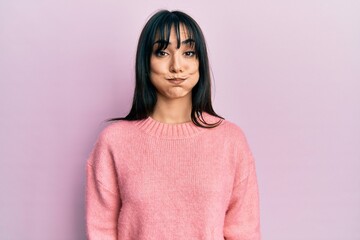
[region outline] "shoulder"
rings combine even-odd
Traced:
[[[101,130],[98,137],[98,141],[101,142],[109,144],[116,142],[118,142],[129,137],[129,136],[134,134],[134,129],[137,121],[118,120],[114,122],[112,122],[105,127]]]
[[[218,132],[220,133],[226,136],[226,137],[235,141],[239,141],[241,142],[246,141],[246,138],[244,130],[236,123],[226,119],[223,119],[221,123],[217,128],[216,126]]]
[[[246,135],[243,129],[236,123],[230,120],[221,118],[207,114],[204,114],[204,118],[207,122],[211,123],[215,123],[221,121],[219,125],[213,128],[209,128],[205,133],[204,137],[205,136],[213,141],[220,142],[225,146],[231,146],[237,148],[247,148],[248,146]]]
[[[246,164],[248,166],[250,166],[250,164],[254,163],[254,159],[251,148],[247,139],[246,135],[244,131],[240,126],[235,123],[228,120],[224,120],[224,122],[221,127],[223,127],[225,132],[227,132],[227,138],[229,138],[234,147],[236,154],[239,158],[240,164]],[[245,169],[244,165],[243,166],[244,170]]]

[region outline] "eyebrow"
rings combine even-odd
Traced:
[[[187,39],[181,42],[181,46],[182,45],[192,44],[195,43],[195,40],[190,38],[188,39]],[[164,44],[171,45],[171,42],[170,42],[163,40],[158,40],[154,42],[153,45],[158,44]]]

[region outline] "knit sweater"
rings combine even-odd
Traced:
[[[89,240],[229,240],[260,240],[259,204],[258,187],[254,160],[243,131],[235,124],[225,120],[216,128],[201,128],[190,122],[175,124],[166,124],[149,117],[143,120],[113,122],[102,130],[87,161],[86,214],[86,231]],[[214,122],[220,119],[204,113],[204,117],[207,122]]]

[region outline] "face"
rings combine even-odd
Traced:
[[[194,41],[188,38],[186,28],[180,27],[180,39],[181,43],[179,49],[176,48],[178,44],[174,27],[171,28],[169,43],[166,49],[157,51],[158,43],[155,42],[150,60],[150,79],[157,91],[158,98],[161,97],[167,100],[183,98],[191,98],[191,92],[193,88],[199,80],[199,62],[195,50],[195,44],[189,44]]]

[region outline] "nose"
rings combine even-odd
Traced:
[[[181,58],[178,54],[174,54],[171,59],[170,66],[170,72],[175,73],[181,72],[183,71],[182,67],[183,67],[182,65]]]

